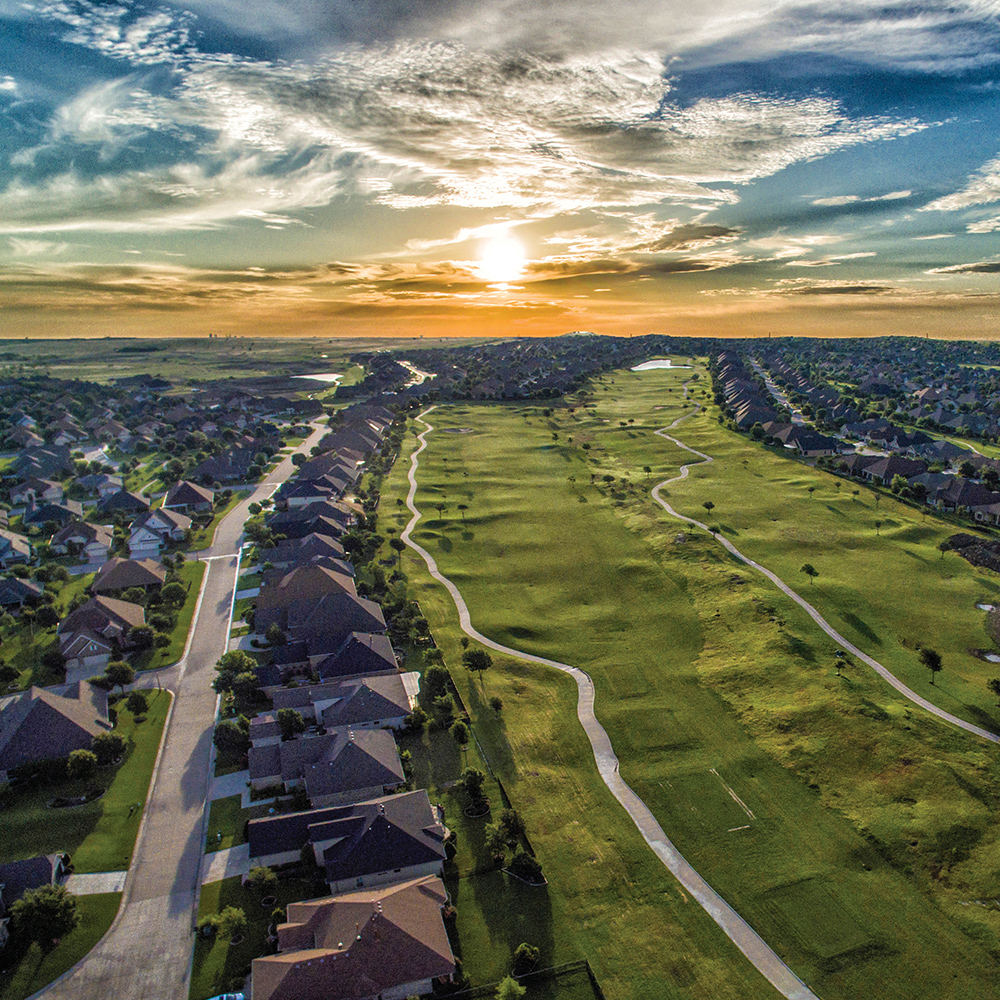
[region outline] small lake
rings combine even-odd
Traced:
[[[657,369],[688,369],[693,366],[687,365],[680,365],[674,364],[668,359],[658,359],[645,362],[630,369],[632,371],[643,371]]]
[[[315,381],[330,383],[339,383],[344,376],[339,373],[319,373],[315,374],[293,376],[294,378],[307,379]]]

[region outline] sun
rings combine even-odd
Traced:
[[[526,260],[524,249],[518,241],[508,236],[502,236],[490,240],[484,247],[478,264],[474,272],[478,278],[492,284],[502,284],[518,280],[525,270]]]

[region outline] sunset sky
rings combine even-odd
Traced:
[[[341,335],[557,334],[572,331],[740,335],[917,333],[997,337],[1000,254],[1000,7],[996,0],[812,2],[610,0],[191,0],[187,4],[0,0],[0,335],[318,334]]]

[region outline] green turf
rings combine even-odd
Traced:
[[[177,662],[183,654],[200,592],[206,564],[200,561],[187,561],[179,569],[180,583],[186,587],[188,592],[184,603],[177,615],[177,623],[170,634],[171,641],[169,646],[153,649],[133,656],[132,661],[137,670],[159,669]]]
[[[219,912],[228,905],[243,909],[249,922],[248,933],[240,943],[233,944],[215,937],[207,938],[199,937],[195,943],[191,982],[189,993],[190,1000],[202,1000],[230,990],[242,989],[241,981],[249,975],[252,958],[266,954],[266,934],[273,907],[285,907],[292,902],[316,897],[318,886],[304,880],[283,880],[279,882],[276,903],[272,907],[262,908],[256,893],[240,884],[242,879],[238,876],[204,885],[200,892],[199,918]]]
[[[170,699],[169,692],[148,692],[150,708],[146,720],[137,724],[122,703],[116,731],[128,741],[129,749],[124,763],[116,770],[101,769],[97,781],[102,785],[109,779],[104,797],[84,805],[58,809],[46,809],[46,802],[57,796],[68,797],[83,794],[85,783],[66,781],[18,790],[3,813],[3,860],[13,860],[57,852],[69,852],[77,872],[118,871],[128,868],[143,809],[129,811],[131,807],[145,800]]]
[[[470,434],[433,433],[421,461],[420,504],[426,515],[415,535],[465,593],[478,628],[502,642],[586,667],[597,684],[597,713],[613,738],[625,775],[690,859],[822,996],[861,996],[877,978],[886,996],[923,996],[972,988],[994,969],[987,916],[972,933],[960,901],[996,885],[989,867],[996,854],[986,817],[994,801],[984,748],[901,706],[874,675],[856,670],[847,682],[834,676],[832,648],[799,609],[721,554],[715,541],[701,533],[675,545],[678,530],[648,498],[648,487],[676,471],[682,453],[651,433],[685,411],[677,373],[616,374],[593,414],[563,408],[544,418],[540,406],[441,406],[429,419],[438,427],[472,427]],[[627,820],[595,782],[592,762],[575,720],[573,687],[544,671],[505,662],[485,676],[485,695],[500,694],[506,704],[494,751],[511,795],[526,812],[543,863],[561,864],[568,836],[589,840],[601,826],[628,840]],[[621,913],[633,944],[655,920],[624,899],[620,885],[608,895],[579,885],[557,921],[572,924],[579,944],[621,996],[641,995],[648,977],[664,974],[664,958],[634,945],[626,955],[611,947],[588,910],[610,906]],[[844,913],[844,941],[859,933],[876,943],[857,961],[838,966],[804,914],[792,933],[770,894],[808,880],[832,900],[831,913]],[[731,987],[746,963],[716,942],[699,913],[688,907],[669,917],[685,955],[713,952],[716,962],[690,961],[690,995],[722,995],[714,975]],[[419,581],[420,601],[449,664],[459,664],[454,610],[406,552],[403,570]],[[627,855],[664,899],[680,892],[665,871],[652,876],[644,845],[633,845]],[[566,747],[576,745],[578,778],[603,805],[589,808],[567,774]],[[686,781],[704,822],[691,822],[691,803],[668,787],[677,778]],[[489,728],[478,686],[466,679],[471,710]],[[736,806],[710,768],[751,808],[754,821]],[[578,882],[587,865],[577,861],[566,874]],[[912,783],[908,770],[923,772],[922,785]],[[705,436],[719,426],[704,418]],[[714,491],[734,506],[734,493]],[[566,830],[572,815],[581,829]]]
[[[193,533],[191,544],[188,547],[189,551],[201,551],[211,547],[217,527],[223,518],[235,507],[249,496],[252,491],[244,489],[235,491],[230,501],[222,507],[216,510],[211,521],[205,528],[199,529]]]
[[[211,853],[247,843],[245,824],[251,819],[267,816],[269,806],[264,804],[254,805],[245,810],[240,807],[241,796],[237,795],[214,800],[210,803],[210,808],[206,847],[206,853]],[[221,831],[222,835],[221,841],[217,836]]]
[[[14,965],[8,965],[0,975],[0,1000],[23,1000],[57,978],[83,958],[108,930],[117,913],[121,896],[118,892],[78,897],[81,922],[77,928],[60,941],[59,945],[46,952],[35,943],[25,952],[16,955],[11,949],[4,953],[5,962],[16,960]]]

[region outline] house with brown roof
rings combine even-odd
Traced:
[[[13,504],[44,503],[60,503],[64,497],[63,487],[60,483],[50,480],[34,477],[30,477],[19,485],[11,489],[10,497]]]
[[[306,734],[294,739],[251,748],[249,752],[249,780],[255,789],[282,783],[288,791],[296,787],[304,787],[313,807],[317,808],[364,800],[386,795],[406,781],[393,734],[386,730],[354,730],[342,728],[318,735]]]
[[[215,495],[213,490],[206,487],[200,486],[187,480],[182,480],[170,489],[165,496],[162,507],[186,512],[209,511],[213,509]]]
[[[94,737],[112,728],[108,713],[107,693],[83,680],[73,685],[62,695],[33,686],[23,694],[0,701],[0,780],[5,780],[10,769],[32,762],[63,757],[77,749],[89,749]]]
[[[114,557],[104,564],[98,572],[90,588],[93,594],[102,594],[137,587],[143,588],[162,585],[166,578],[166,570],[160,563],[148,558],[139,560]]]
[[[448,898],[443,882],[436,876],[427,876],[375,890],[368,889],[288,905],[286,922],[277,927],[279,953],[252,960],[251,1000],[342,1000],[377,997],[395,1000],[432,993],[435,981],[450,981],[456,966],[441,912]]]
[[[50,550],[54,555],[71,555],[82,559],[89,564],[100,564],[106,562],[113,542],[113,529],[107,525],[94,525],[84,521],[74,521],[59,530],[51,539]]]
[[[104,669],[116,648],[127,647],[130,629],[145,625],[144,608],[140,605],[100,595],[95,597],[63,619],[57,630],[60,651],[66,660],[67,671],[78,669]]]
[[[131,558],[141,558],[157,556],[170,542],[183,540],[192,524],[191,519],[185,515],[169,509],[158,508],[139,515],[132,523],[130,528],[129,549]]]

